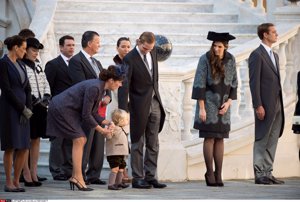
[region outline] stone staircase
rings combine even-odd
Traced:
[[[200,55],[209,49],[211,42],[205,39],[209,30],[221,32],[230,32],[238,38],[230,44],[231,48],[256,37],[256,24],[240,23],[238,14],[234,13],[218,13],[214,12],[214,4],[212,0],[165,0],[157,1],[153,0],[149,1],[143,0],[126,0],[122,1],[112,0],[59,0],[54,18],[54,27],[57,39],[66,34],[74,35],[76,42],[76,52],[80,50],[81,46],[81,36],[84,31],[89,30],[97,31],[101,37],[101,45],[100,52],[97,57],[105,67],[112,63],[112,59],[116,52],[115,48],[117,39],[122,36],[128,36],[131,40],[133,47],[139,35],[144,31],[151,31],[157,34],[165,35],[173,43],[173,52],[171,56],[165,63],[168,67],[176,69],[192,64],[198,61]]]

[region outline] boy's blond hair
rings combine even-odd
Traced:
[[[119,109],[115,109],[111,114],[112,120],[116,126],[121,126],[119,125],[124,126],[125,124],[123,123],[127,122],[127,124],[129,119],[129,115],[125,110]]]

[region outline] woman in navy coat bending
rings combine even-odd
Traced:
[[[4,191],[9,192],[23,192],[26,190],[20,187],[19,182],[20,175],[25,161],[25,154],[30,146],[30,131],[29,118],[31,117],[32,113],[29,108],[31,105],[31,90],[24,64],[20,61],[26,52],[26,40],[18,36],[12,36],[5,39],[4,43],[7,47],[9,53],[0,60],[0,87],[1,91],[0,104],[0,124],[1,146],[1,150],[4,151],[4,166],[6,177],[6,183],[4,187]],[[14,166],[14,180],[11,179],[12,165]],[[13,155],[15,151],[15,158],[13,164]]]
[[[92,129],[93,129],[105,136],[110,135],[113,131],[114,127],[113,123],[101,117],[98,113],[98,106],[103,97],[106,90],[115,90],[122,86],[122,83],[125,73],[119,66],[112,65],[107,68],[102,70],[99,75],[99,79],[90,79],[76,84],[53,98],[49,106],[47,121],[47,135],[72,139],[73,143],[72,155],[73,167],[72,176],[69,180],[70,184],[70,188],[74,190],[74,184],[80,191],[91,191],[92,189],[87,187],[84,181],[82,173],[82,163],[83,149],[86,142],[86,133]]]

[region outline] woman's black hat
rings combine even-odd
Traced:
[[[32,47],[38,49],[42,49],[44,48],[43,44],[40,43],[38,39],[34,38],[29,38],[26,40],[27,44],[27,48]]]
[[[234,40],[235,38],[234,36],[229,34],[230,33],[219,33],[211,31],[209,31],[207,37],[208,40],[215,41],[227,41]]]

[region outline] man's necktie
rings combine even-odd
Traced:
[[[272,62],[274,66],[276,71],[277,71],[277,68],[275,58],[272,50],[270,50],[270,57]]]
[[[148,70],[148,71],[152,77],[152,72],[149,65],[146,55],[143,55],[144,59],[144,62]]]
[[[93,69],[95,72],[97,76],[98,78],[99,76],[100,71],[96,62],[94,58],[92,57],[90,57],[92,62],[91,64]]]

